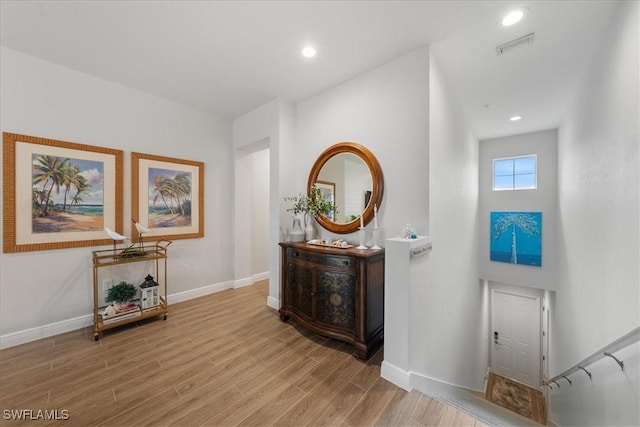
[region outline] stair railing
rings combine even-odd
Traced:
[[[552,383],[559,387],[558,381],[562,380],[566,380],[571,387],[572,383],[568,377],[575,372],[583,371],[591,380],[592,374],[585,368],[588,366],[605,357],[610,357],[617,363],[621,370],[624,370],[624,362],[616,357],[614,353],[630,345],[640,341],[640,325],[628,333],[609,344],[576,364],[560,374],[546,381],[542,384],[553,389]]]

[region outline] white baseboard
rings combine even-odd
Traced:
[[[269,279],[269,272],[259,273],[247,278],[235,280],[234,283],[233,288],[236,289],[247,286],[252,285],[259,281]]]
[[[267,306],[273,309],[278,310],[280,309],[280,300],[270,296],[267,299]]]
[[[452,384],[423,375],[413,371],[406,371],[387,361],[383,361],[381,365],[381,377],[391,382],[401,388],[407,391],[415,389],[429,396],[437,395],[452,389],[457,389],[472,392],[475,394],[482,393],[481,391],[468,388]]]
[[[87,327],[93,325],[93,314],[85,315],[28,329],[10,333],[0,336],[0,349],[12,347],[56,335]],[[169,304],[177,303],[200,297],[229,289],[237,288],[236,281],[227,281],[169,295],[168,300]],[[250,283],[243,284],[239,287],[245,286],[249,286],[262,279],[254,279],[258,277],[269,277],[269,272],[257,274],[249,279]],[[276,300],[276,307],[272,306],[269,299],[266,304],[273,308],[279,309],[279,300]]]
[[[93,325],[93,314],[89,314],[45,325],[11,333],[0,336],[0,349],[3,349],[23,344],[45,338],[79,329]]]
[[[433,378],[414,372],[410,372],[412,387],[426,395],[430,396],[437,395],[452,389],[464,390],[476,394],[484,394],[482,390],[478,390],[453,384]]]
[[[218,292],[225,290],[234,288],[234,281],[227,281],[219,283],[198,288],[169,295],[168,300],[169,304],[172,304],[185,301]]]
[[[232,286],[234,290],[235,289],[242,288],[242,287],[249,286],[255,283],[253,279],[254,278],[248,277],[250,278],[239,279],[234,281]]]
[[[260,273],[253,275],[253,278],[255,282],[261,281],[264,280],[268,280],[270,277],[270,273],[269,271],[265,271],[267,272]]]
[[[381,365],[381,377],[391,382],[397,386],[407,391],[411,391],[413,387],[411,385],[411,376],[410,372],[404,370],[384,360]]]

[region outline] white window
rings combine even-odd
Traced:
[[[516,190],[529,190],[537,188],[537,155],[524,156],[496,159],[493,160],[493,191]]]

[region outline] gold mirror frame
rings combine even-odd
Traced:
[[[319,173],[326,162],[334,156],[341,153],[351,153],[362,159],[367,166],[371,174],[372,182],[372,192],[370,200],[363,213],[363,222],[365,226],[373,219],[374,213],[374,204],[380,208],[383,196],[384,182],[382,170],[375,156],[365,147],[359,144],[352,142],[340,142],[326,149],[318,158],[311,169],[308,180],[307,190],[307,194],[310,194],[312,188],[318,179]],[[347,223],[337,223],[332,221],[323,215],[316,216],[316,219],[319,224],[327,230],[339,234],[345,234],[354,232],[358,230],[360,225],[360,220],[359,218]]]

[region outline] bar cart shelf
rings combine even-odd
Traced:
[[[92,251],[93,271],[93,286],[94,302],[93,306],[94,316],[94,340],[98,341],[103,331],[153,317],[161,316],[165,321],[168,314],[167,287],[167,247],[173,242],[166,240],[161,240],[155,243],[136,243],[128,247],[104,250]],[[106,306],[100,306],[99,291],[100,275],[102,271],[105,276],[109,267],[140,262],[148,262],[150,266],[150,271],[155,272],[155,277],[158,284],[158,292],[157,305],[149,307],[137,300],[133,301],[134,305],[124,312],[108,316],[103,313]]]

